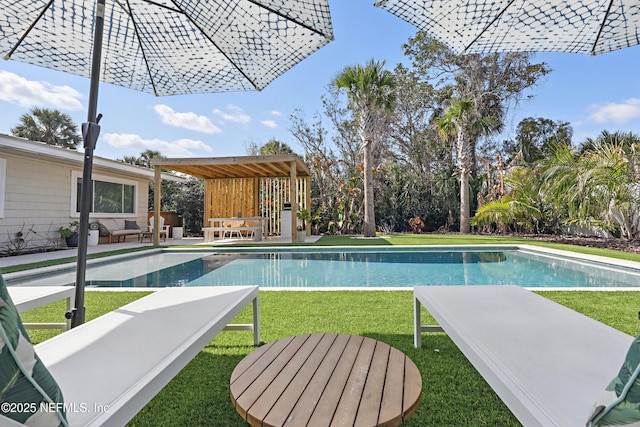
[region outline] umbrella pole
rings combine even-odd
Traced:
[[[97,116],[97,104],[100,73],[104,18],[105,0],[98,0],[96,7],[93,51],[88,111],[88,121],[82,124],[82,129],[84,149],[83,176],[82,180],[80,206],[78,251],[77,258],[75,298],[75,306],[67,316],[71,318],[71,328],[84,324],[85,318],[84,294],[86,270],[87,250],[89,227],[89,219],[93,195],[92,176],[93,154],[100,131],[99,121],[101,116]]]

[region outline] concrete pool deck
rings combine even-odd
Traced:
[[[3,267],[33,263],[77,256],[77,248],[67,248],[61,250],[4,257],[0,257],[0,272]],[[88,246],[87,251],[88,254],[99,253],[131,248],[146,247],[151,247],[150,243],[146,242],[142,243],[133,239],[129,241],[108,244],[106,243],[93,246]],[[195,245],[203,243],[203,238],[186,238],[182,239],[167,239],[159,243],[163,246],[184,245]]]
[[[77,256],[77,248],[67,248],[61,250],[4,257],[0,257],[0,273],[3,267],[40,262],[50,260],[72,257]],[[112,244],[105,243],[94,246],[88,246],[87,253],[91,254],[114,251],[124,249],[144,247],[151,247],[152,245],[148,242],[140,242],[134,239],[128,241],[111,243]],[[205,245],[210,248],[211,243],[205,244],[203,238],[193,237],[187,237],[180,239],[175,239],[171,238],[159,241],[161,246],[166,246]],[[255,242],[246,240],[232,239],[219,240],[214,243],[217,245],[232,245],[236,243],[249,243],[273,244],[288,243],[277,237],[269,237],[259,242]],[[307,243],[316,241],[322,236],[309,236],[306,241]]]

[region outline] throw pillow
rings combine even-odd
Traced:
[[[0,278],[0,414],[26,425],[49,426],[62,426],[66,424],[66,418],[62,393],[54,379],[36,354],[16,309],[9,295],[2,276]]]
[[[137,223],[136,221],[125,220],[125,229],[130,230],[136,229],[139,230],[140,228]]]

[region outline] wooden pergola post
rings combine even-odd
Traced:
[[[310,176],[306,176],[308,177],[305,177],[305,204],[306,202],[305,208],[310,214],[311,210],[311,206],[310,185]],[[306,236],[311,236],[311,221],[307,220],[305,224]]]
[[[297,242],[297,216],[298,206],[297,202],[298,198],[297,193],[297,169],[295,160],[290,162],[290,196],[292,215],[291,214],[292,236],[292,242]]]
[[[161,168],[157,165],[154,170],[155,170],[154,181],[154,206],[153,239],[153,244],[157,247],[160,243],[160,212],[161,190]]]
[[[211,194],[213,190],[213,179],[207,178],[209,179],[204,179],[204,190],[203,205],[204,203],[203,212],[203,228],[210,227],[213,225],[209,223],[209,218],[212,217]]]

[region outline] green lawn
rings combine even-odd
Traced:
[[[411,426],[509,426],[520,424],[445,334],[424,334],[422,349],[413,349],[412,291],[353,291],[285,292],[261,291],[262,340],[266,342],[296,334],[316,332],[333,332],[363,335],[384,341],[406,353],[417,365],[423,377],[423,400],[417,412],[406,425]],[[253,349],[251,331],[221,333],[131,421],[130,426],[246,426],[231,404],[229,396],[229,379],[235,365]],[[638,294],[634,292],[547,292],[543,295],[588,315],[632,335],[638,332]],[[92,318],[145,294],[137,292],[88,292],[86,297],[87,317]],[[65,310],[61,302],[23,314],[24,321],[52,321]],[[52,332],[33,331],[32,336],[35,343],[48,338]],[[248,309],[241,313],[236,321],[245,323],[250,321],[251,313]],[[424,312],[424,318],[427,323],[431,318]]]

